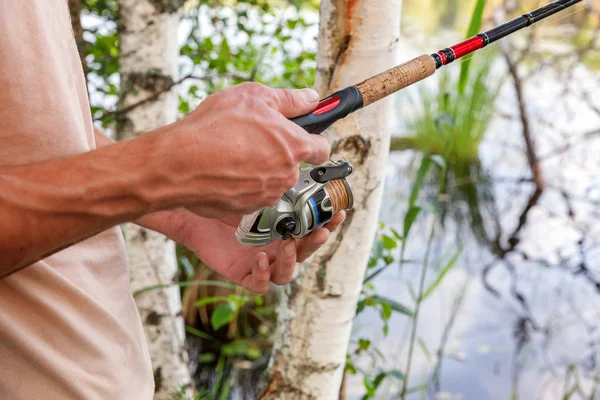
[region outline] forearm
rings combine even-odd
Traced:
[[[170,210],[148,214],[132,222],[145,228],[162,233],[172,238],[178,236],[179,224],[178,212]],[[97,148],[108,146],[116,143],[114,140],[96,128],[94,128],[94,135]]]
[[[107,229],[119,223],[133,220],[151,212],[177,206],[177,201],[165,196],[164,165],[158,165],[162,154],[160,139],[157,135],[151,135],[143,140],[134,140],[112,145],[81,155],[35,164],[12,167],[0,167],[0,259],[0,277],[3,277],[68,246]]]

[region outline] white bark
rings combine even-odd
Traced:
[[[355,168],[350,180],[355,194],[355,209],[349,213],[346,223],[320,252],[300,268],[299,275],[286,291],[280,310],[277,340],[271,362],[271,377],[263,399],[338,399],[341,385],[353,320],[374,236],[376,232],[390,142],[390,123],[392,100],[388,99],[358,112],[337,124],[325,134],[334,146],[333,159],[343,158],[352,162]],[[321,4],[321,23],[319,44],[317,89],[324,95],[359,82],[397,64],[396,46],[400,32],[401,0],[323,0]]]
[[[177,94],[170,88],[177,79],[178,63],[178,53],[177,30],[179,22],[178,8],[181,2],[170,0],[120,0],[120,57],[121,91],[120,108],[124,109],[145,99],[149,100],[120,116],[118,133],[119,139],[127,139],[175,121],[177,117]],[[183,389],[191,395],[191,382],[184,345],[185,334],[183,320],[181,316],[181,301],[178,286],[165,289],[153,290],[136,296],[137,305],[143,322],[152,360],[156,386],[155,399],[170,399],[175,392]],[[148,287],[172,282],[176,279],[177,267],[174,243],[159,234],[128,224],[124,228],[131,271],[131,282],[133,291]]]

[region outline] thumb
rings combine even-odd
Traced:
[[[292,90],[288,89],[274,89],[276,101],[276,109],[287,118],[293,118],[310,113],[312,111],[318,106],[319,99],[319,95],[315,90],[311,89]]]

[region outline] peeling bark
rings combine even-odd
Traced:
[[[333,145],[333,159],[344,158],[353,163],[355,168],[350,180],[355,192],[355,210],[349,213],[347,220],[320,252],[300,268],[297,278],[286,290],[280,305],[277,339],[271,361],[271,376],[262,399],[308,399],[331,400],[339,398],[352,324],[377,224],[382,197],[384,176],[390,145],[390,132],[391,100],[387,99],[354,114],[337,124],[325,134]],[[317,90],[323,95],[356,83],[396,65],[397,57],[396,47],[400,30],[401,0],[324,0],[321,4],[321,25],[319,41]]]
[[[128,139],[175,121],[177,116],[177,95],[170,89],[177,80],[178,60],[177,28],[179,23],[178,7],[182,1],[170,0],[119,0],[120,59],[121,91],[119,108],[124,111],[118,120],[118,135],[119,140]],[[185,335],[179,290],[177,286],[163,289],[145,292],[135,298],[143,322],[153,364],[155,379],[155,400],[170,399],[177,391],[184,389],[191,395],[191,382],[184,345]],[[158,234],[130,224],[123,227],[128,247],[128,255],[131,268],[132,290],[136,291],[146,287],[168,283],[177,279],[177,268],[174,243]],[[129,107],[134,104],[140,104],[135,107]]]

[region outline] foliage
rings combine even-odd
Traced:
[[[436,221],[432,222],[417,291],[409,282],[407,284],[415,305],[409,307],[392,300],[377,296],[372,280],[395,263],[394,252],[400,246],[400,256],[397,263],[401,269],[406,262],[404,256],[410,232],[424,210],[430,210],[443,219],[446,207],[443,202],[449,188],[446,182],[448,178],[460,179],[470,177],[474,166],[479,166],[478,150],[482,139],[494,115],[494,105],[500,86],[490,86],[490,62],[480,65],[471,77],[471,59],[462,64],[459,78],[455,81],[447,72],[442,75],[439,93],[423,91],[419,101],[422,105],[422,113],[409,124],[415,134],[411,139],[415,148],[421,151],[423,156],[412,187],[402,225],[402,234],[390,227],[387,233],[380,233],[374,245],[357,313],[363,312],[367,306],[379,308],[381,318],[384,324],[382,330],[385,337],[388,333],[388,322],[394,311],[411,319],[411,333],[405,371],[380,371],[374,375],[363,371],[363,382],[366,393],[363,399],[375,398],[376,393],[382,382],[389,376],[395,377],[402,381],[400,396],[403,400],[410,393],[427,390],[427,383],[413,388],[408,387],[414,349],[418,345],[427,357],[431,356],[425,342],[416,336],[420,307],[433,294],[456,264],[462,251],[457,249],[450,257],[443,257],[436,262],[437,276],[426,287],[427,273],[431,263],[430,253],[435,234]],[[382,352],[374,347],[368,339],[363,338],[358,340],[355,351],[347,356],[346,373],[356,374],[359,370],[353,359],[365,352],[370,352],[371,359],[383,358]],[[435,180],[437,184],[433,207],[421,205],[421,192],[427,176],[433,168],[437,168]],[[481,28],[486,0],[477,0],[467,36],[474,36]],[[477,193],[473,197],[474,183],[464,192],[469,203],[478,202]],[[385,225],[381,222],[380,228],[385,230]]]
[[[389,322],[394,313],[409,318],[413,327],[417,325],[419,307],[441,284],[448,273],[455,265],[461,252],[457,250],[451,258],[442,258],[435,263],[437,275],[429,285],[425,287],[426,272],[429,265],[428,252],[423,262],[421,285],[417,291],[408,282],[407,286],[415,304],[408,306],[377,294],[373,279],[395,264],[400,268],[408,264],[418,264],[416,260],[404,260],[406,245],[414,226],[430,212],[439,213],[439,202],[436,200],[432,207],[422,203],[421,189],[426,185],[426,178],[431,172],[431,167],[436,166],[443,171],[446,167],[445,161],[439,156],[424,156],[415,178],[402,223],[402,235],[395,229],[380,222],[380,230],[374,244],[363,288],[357,309],[357,315],[371,308],[377,311],[383,323],[382,332],[385,337],[389,332]],[[423,389],[423,387],[411,388],[406,387],[410,366],[403,371],[395,370],[381,370],[378,366],[385,362],[385,355],[366,338],[359,338],[357,342],[352,343],[345,370],[349,374],[362,374],[365,393],[364,399],[375,398],[379,388],[386,379],[394,379],[404,383],[407,393]],[[367,370],[358,367],[361,356],[369,359],[371,367]],[[424,352],[428,352],[424,343],[415,337],[411,341],[411,348],[416,342]],[[441,182],[438,188],[440,195],[445,185]],[[434,237],[430,236],[429,246]],[[409,359],[413,358],[411,349]]]
[[[462,95],[457,89],[461,82],[447,71],[441,73],[440,83],[437,91],[426,89],[421,90],[414,118],[407,122],[408,130],[414,133],[407,140],[411,142],[411,147],[425,155],[439,155],[446,163],[445,176],[440,176],[442,169],[436,166],[437,173],[431,181],[436,182],[444,181],[446,185],[441,205],[442,223],[449,215],[459,224],[466,220],[476,238],[487,244],[495,235],[483,221],[497,221],[489,177],[482,167],[479,156],[479,148],[495,114],[495,103],[501,84],[491,75],[490,58],[477,63],[469,71],[468,84]]]
[[[186,2],[182,25],[188,29],[180,50],[180,81],[176,87],[180,95],[179,109],[182,116],[194,109],[203,98],[219,89],[246,81],[257,81],[276,87],[306,87],[313,85],[315,73],[315,49],[308,47],[303,38],[307,29],[314,28],[316,21],[307,20],[305,9],[315,10],[316,2],[308,0],[294,0],[289,2],[261,1],[256,0],[223,2],[202,0]],[[86,24],[84,33],[88,79],[92,112],[95,122],[105,130],[113,131],[118,116],[119,74],[118,57],[117,0],[83,0],[82,5]]]

